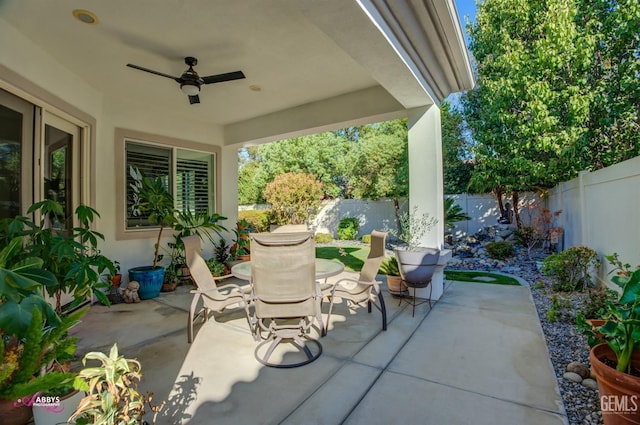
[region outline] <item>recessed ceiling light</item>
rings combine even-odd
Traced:
[[[72,13],[74,17],[85,24],[94,25],[98,24],[99,21],[96,15],[92,12],[85,10],[79,9],[75,9]]]
[[[249,88],[250,90],[255,92],[259,92],[263,90],[261,86],[259,85],[250,85]]]

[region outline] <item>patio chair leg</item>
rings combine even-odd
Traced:
[[[377,295],[378,298],[380,303],[380,308],[382,316],[382,327],[383,331],[387,331],[387,319],[386,306],[381,292],[380,291]]]

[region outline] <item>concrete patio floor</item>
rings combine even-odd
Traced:
[[[95,305],[72,333],[80,338],[79,354],[95,350],[106,351],[117,341],[121,354],[141,360],[143,377],[140,389],[155,392],[154,400],[168,400],[157,424],[468,424],[566,424],[567,420],[529,288],[478,283],[447,282],[443,297],[430,310],[427,304],[418,307],[414,318],[409,305],[398,306],[398,300],[385,291],[389,323],[387,332],[381,331],[381,318],[377,309],[368,315],[365,308],[350,308],[344,303],[335,306],[328,335],[320,340],[324,350],[319,359],[308,365],[293,369],[275,369],[262,366],[254,358],[255,342],[249,332],[244,312],[238,309],[222,313],[198,328],[194,344],[187,344],[186,323],[191,296],[186,287],[137,304],[120,304],[109,307]]]

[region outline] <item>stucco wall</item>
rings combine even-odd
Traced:
[[[117,102],[99,93],[53,57],[0,18],[0,39],[12,41],[0,43],[0,64],[29,82],[28,86],[16,86],[12,82],[2,81],[7,75],[0,75],[0,87],[32,102],[38,100],[43,91],[60,99],[95,119],[95,151],[91,167],[96,180],[89,185],[95,194],[95,207],[101,216],[96,225],[96,230],[104,234],[107,241],[101,245],[103,254],[120,262],[123,272],[131,267],[151,263],[154,241],[150,239],[139,239],[123,241],[116,240],[115,181],[114,136],[116,127],[125,128],[207,144],[222,145],[222,129],[218,126],[189,121],[188,116],[177,116],[171,111],[158,110],[151,105]],[[235,149],[233,151],[233,164],[236,159]],[[235,211],[235,198],[232,206]]]

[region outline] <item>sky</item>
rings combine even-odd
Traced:
[[[465,32],[465,37],[467,45],[469,44],[468,37],[466,33],[466,21],[465,17],[468,17],[471,21],[475,21],[476,7],[475,0],[455,0],[455,4],[461,24],[462,28]]]

